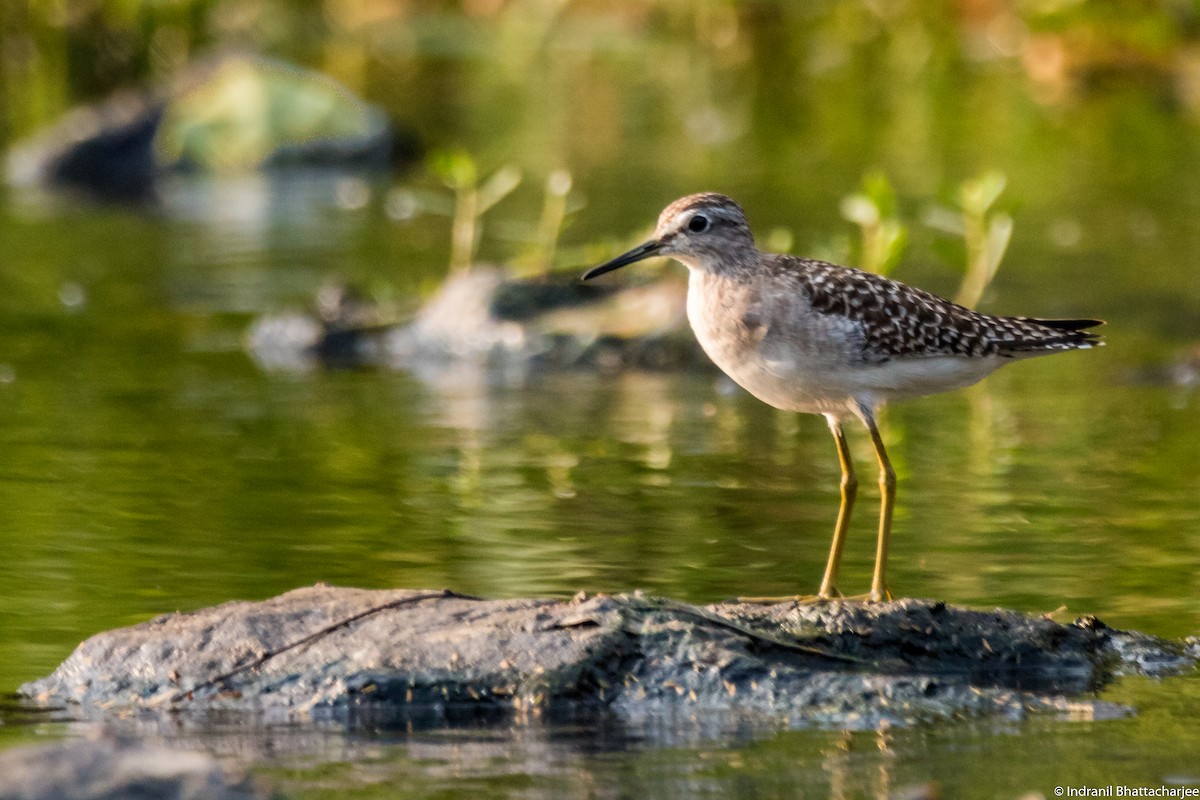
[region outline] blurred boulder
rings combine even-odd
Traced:
[[[14,148],[8,159],[8,178],[14,184],[77,190],[95,199],[123,201],[153,198],[157,180],[166,174],[183,171],[226,174],[285,167],[379,168],[417,156],[414,135],[395,133],[380,109],[371,106],[329,77],[276,60],[250,55],[231,55],[197,63],[185,69],[165,90],[119,94],[102,103],[69,111],[57,125]]]
[[[380,336],[394,327],[389,311],[379,306],[356,287],[338,283],[330,283],[319,290],[311,312],[291,311],[263,315],[253,323],[246,336],[245,343],[246,349],[260,366],[268,369],[288,371],[307,371],[316,367],[337,368],[350,368],[374,365],[382,360]]]
[[[451,273],[434,296],[425,303],[410,324],[389,334],[383,342],[390,365],[406,369],[433,362],[464,361],[500,366],[621,369],[630,367],[660,369],[688,367],[708,364],[686,325],[685,288],[668,279],[613,286],[593,286],[580,283],[577,275],[551,275],[530,279],[514,278],[501,268],[481,266]]]
[[[509,375],[533,368],[561,369],[583,367],[611,372],[626,368],[669,369],[712,368],[688,328],[685,307],[686,288],[670,278],[602,286],[581,283],[575,274],[552,274],[535,278],[515,278],[504,268],[484,265],[453,271],[406,325],[393,324],[394,317],[350,289],[322,288],[311,312],[294,311],[265,315],[253,322],[244,342],[253,359],[265,368],[304,371],[316,367],[381,366],[412,371],[425,378],[442,367],[455,364],[497,369]]]

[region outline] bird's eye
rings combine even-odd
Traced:
[[[707,230],[710,225],[710,221],[706,216],[698,214],[693,216],[688,223],[688,230],[694,233],[701,233]]]

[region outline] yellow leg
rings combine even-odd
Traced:
[[[840,504],[829,556],[818,595],[821,599],[829,599],[842,596],[836,587],[837,578],[852,511],[855,501],[858,484],[848,446],[841,423],[835,416],[829,415],[827,419],[830,429],[834,436],[841,468]]]
[[[880,468],[879,482],[881,493],[881,505],[875,567],[868,600],[876,602],[891,599],[891,594],[887,587],[886,576],[886,567],[889,550],[891,528],[895,499],[896,477],[872,413],[868,409],[863,409],[862,418],[869,431]]]

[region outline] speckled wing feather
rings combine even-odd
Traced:
[[[776,270],[790,272],[817,312],[842,316],[861,323],[863,360],[878,363],[897,357],[948,355],[978,357],[1089,348],[1100,344],[1098,336],[1083,329],[1103,324],[1097,320],[1044,320],[1035,318],[994,316],[976,312],[933,294],[872,273],[813,260],[780,255],[772,265]]]

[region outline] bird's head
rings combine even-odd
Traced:
[[[660,215],[653,238],[638,247],[588,271],[582,278],[588,280],[616,269],[651,257],[664,256],[673,257],[691,269],[717,273],[728,270],[734,270],[753,264],[757,255],[752,234],[741,207],[727,196],[715,193],[701,193],[684,197],[668,205]]]

